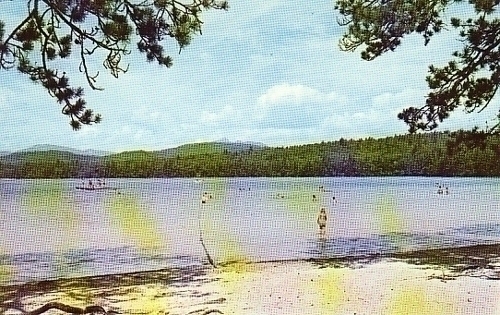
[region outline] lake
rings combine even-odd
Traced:
[[[354,178],[245,178],[201,179],[106,179],[106,186],[114,189],[88,191],[75,189],[81,184],[81,180],[26,180],[0,179],[0,284],[11,284],[45,279],[150,270],[168,267],[186,267],[208,263],[200,238],[214,261],[219,264],[237,260],[260,261],[291,259],[359,257],[418,249],[495,243],[500,240],[500,179],[488,178],[382,177]],[[325,236],[319,234],[316,218],[321,207],[326,207],[328,218]],[[437,194],[438,184],[448,188],[449,194]]]

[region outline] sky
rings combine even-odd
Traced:
[[[104,91],[95,91],[86,86],[85,79],[78,71],[77,56],[60,64],[70,76],[70,83],[84,85],[87,105],[104,118],[101,123],[72,131],[68,117],[61,114],[61,107],[43,89],[15,70],[8,71],[0,70],[0,151],[14,151],[41,144],[59,145],[83,150],[90,149],[117,152],[133,150],[159,150],[189,143],[212,141],[256,141],[271,146],[284,146],[369,137],[377,138],[406,133],[408,128],[396,115],[405,107],[423,104],[428,91],[425,78],[429,64],[443,65],[449,60],[452,52],[460,47],[456,33],[449,31],[436,36],[424,47],[422,36],[414,35],[406,37],[401,47],[372,61],[363,61],[359,52],[342,52],[337,44],[345,29],[337,24],[338,13],[334,9],[334,1],[310,1],[307,6],[298,6],[297,2],[284,0],[229,0],[229,11],[210,11],[203,14],[203,34],[196,36],[189,46],[180,53],[173,42],[166,42],[165,46],[174,59],[174,65],[168,69],[146,61],[145,56],[134,50],[125,60],[129,65],[129,71],[115,79],[102,66],[102,59],[89,60],[89,68],[100,73],[97,83]],[[484,125],[487,120],[492,121],[498,109],[498,96],[482,114],[467,114],[458,109],[438,130],[454,130]],[[26,13],[24,1],[0,1],[0,19],[7,22],[7,34]],[[452,8],[459,15],[462,8]]]

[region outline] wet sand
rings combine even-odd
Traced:
[[[234,263],[214,269],[207,267],[163,270],[116,275],[47,281],[0,288],[0,314],[19,314],[36,309],[49,302],[58,302],[82,308],[91,305],[98,305],[107,310],[127,314],[271,314],[392,314],[500,314],[500,280],[500,265],[493,259],[485,266],[457,269],[437,265],[408,263],[401,259],[385,258],[366,263],[353,261],[346,263],[330,261],[302,261],[254,263]],[[56,309],[43,314],[64,314]]]

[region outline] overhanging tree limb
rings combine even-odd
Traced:
[[[113,76],[117,77],[128,70],[128,66],[122,67],[123,56],[129,54],[131,41],[137,38],[137,49],[146,55],[146,61],[156,61],[160,66],[171,67],[172,59],[164,50],[163,43],[168,39],[174,40],[181,50],[189,44],[194,34],[201,33],[201,12],[210,9],[228,9],[227,1],[221,0],[192,0],[191,4],[172,0],[145,0],[141,2],[134,2],[126,0],[28,0],[27,5],[27,16],[3,39],[5,24],[0,22],[0,69],[9,69],[16,67],[21,72],[28,75],[33,82],[40,83],[62,106],[62,113],[69,116],[71,126],[78,130],[82,124],[100,123],[101,117],[86,107],[86,103],[83,97],[83,88],[70,86],[67,73],[53,64],[56,60],[70,57],[75,46],[79,51],[79,69],[84,75],[90,89],[101,90],[96,84],[99,71],[92,75],[87,58],[101,51],[108,52],[102,64]]]
[[[431,37],[449,25],[460,31],[459,35],[464,46],[462,50],[453,53],[453,60],[443,67],[430,66],[427,81],[430,90],[424,104],[406,108],[397,116],[409,126],[409,132],[433,130],[455,110],[460,108],[469,113],[482,111],[490,105],[500,86],[500,21],[498,14],[500,0],[471,0],[467,2],[474,8],[475,17],[464,20],[451,16],[449,24],[445,23],[442,17],[446,9],[457,3],[466,1],[454,0],[338,0],[335,7],[344,18],[339,20],[340,25],[347,26],[347,30],[340,42],[341,49],[349,51],[362,47],[361,58],[371,60],[398,47],[405,36],[414,33],[423,34],[425,44],[429,43]],[[487,128],[486,134],[494,134],[500,131],[496,123],[493,128]]]

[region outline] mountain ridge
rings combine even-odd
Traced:
[[[44,144],[39,144],[30,147],[13,152],[12,153],[40,152],[49,151],[59,151],[72,153],[77,155],[92,156],[104,156],[114,154],[114,152],[99,150],[90,149],[82,150],[76,149],[69,147],[56,145]]]
[[[252,141],[229,141],[226,139],[221,139],[223,140],[210,142],[200,142],[183,144],[175,147],[158,150],[147,150],[141,149],[133,150],[129,150],[118,152],[90,149],[81,150],[65,146],[46,144],[38,144],[24,149],[13,151],[0,151],[0,156],[7,156],[16,153],[41,152],[50,151],[59,151],[72,153],[76,155],[89,156],[98,156],[100,157],[124,153],[142,151],[147,152],[158,153],[162,155],[169,156],[174,155],[180,152],[195,151],[196,155],[200,148],[218,148],[222,151],[226,150],[231,153],[244,151],[247,150],[259,149],[269,147],[263,143]]]

